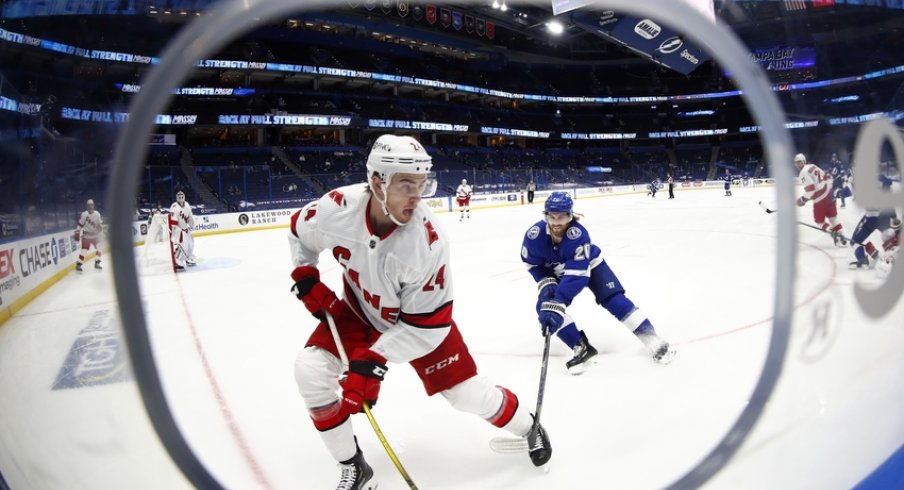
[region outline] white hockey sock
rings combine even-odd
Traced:
[[[345,461],[354,457],[357,451],[351,418],[348,418],[345,422],[334,428],[327,431],[319,432],[324,443],[331,454],[336,461]]]

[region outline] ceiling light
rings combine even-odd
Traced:
[[[497,9],[501,8],[498,0],[494,0],[492,4],[492,8]]]
[[[507,6],[505,2],[505,0],[503,0],[503,1],[500,7],[500,10],[504,12],[505,11],[507,11]]]
[[[546,24],[547,28],[550,33],[554,35],[558,35],[562,34],[564,30],[564,26],[560,22],[556,20],[552,20]]]

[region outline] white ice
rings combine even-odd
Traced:
[[[391,365],[373,415],[416,484],[422,489],[662,488],[684,475],[720,441],[746,404],[760,373],[770,339],[776,260],[776,220],[756,203],[774,204],[773,189],[739,189],[726,198],[720,190],[679,190],[675,200],[641,194],[577,200],[576,210],[632,299],[679,352],[671,365],[655,365],[639,342],[584,291],[568,310],[600,352],[597,362],[582,376],[571,376],[563,369],[570,352],[554,339],[542,416],[552,441],[553,457],[548,474],[534,468],[525,454],[505,455],[490,451],[488,440],[506,433],[477,418],[453,410],[441,396],[427,397],[409,366]],[[142,288],[154,350],[172,410],[193,449],[220,483],[231,489],[333,488],[339,472],[309,420],[293,378],[293,360],[317,322],[289,292],[290,267],[285,228],[197,238],[199,265],[182,274],[143,277]],[[828,235],[800,226],[794,326],[783,375],[761,421],[728,466],[708,483],[711,488],[851,488],[904,443],[904,369],[900,359],[902,305],[877,321],[864,315],[851,294],[855,280],[877,287],[875,271],[848,271],[853,250],[834,248]],[[134,381],[56,390],[50,389],[77,335],[98,312],[118,324],[110,268],[68,275],[0,329],[0,469],[13,489],[175,489],[191,487],[163,451],[142,408]],[[533,411],[536,400],[543,342],[534,310],[536,287],[518,258],[523,232],[542,216],[536,204],[475,211],[462,223],[457,213],[437,214],[451,238],[456,320],[483,375],[513,390]],[[360,444],[384,490],[407,488],[363,414],[353,418]],[[320,264],[326,283],[339,290],[339,270],[326,254]],[[841,215],[849,236],[861,213],[851,204]],[[808,207],[798,213],[802,221],[811,222]]]

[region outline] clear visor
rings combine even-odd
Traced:
[[[437,185],[436,175],[433,171],[423,175],[415,176],[408,174],[396,174],[392,179],[392,184],[388,186],[390,191],[396,193],[408,196],[432,197],[436,193]]]

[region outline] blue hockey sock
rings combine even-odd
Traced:
[[[601,304],[611,314],[620,321],[624,321],[636,308],[632,301],[622,294],[617,294],[617,295],[610,297]]]
[[[642,323],[635,329],[633,333],[638,336],[646,335],[655,334],[655,331],[652,324],[648,319],[644,319]]]
[[[855,250],[855,256],[859,262],[868,262],[866,255],[865,250],[863,246],[857,246]]]
[[[559,329],[556,334],[571,350],[580,342],[580,334],[574,322],[573,322]]]
[[[608,299],[602,306],[626,326],[631,331],[637,336],[655,334],[655,330],[652,324],[634,303],[623,294],[618,294]]]

